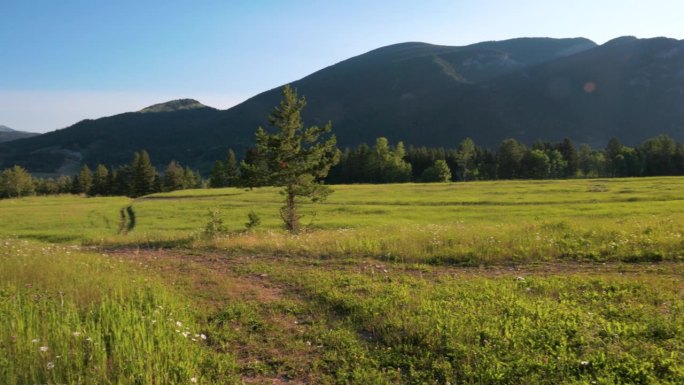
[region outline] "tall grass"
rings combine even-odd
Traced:
[[[4,240],[0,246],[0,320],[0,384],[45,384],[49,383],[90,384],[112,383],[121,384],[186,384],[191,382],[206,383],[233,383],[232,370],[234,363],[229,354],[218,360],[205,350],[206,337],[194,322],[192,314],[184,303],[170,294],[153,279],[142,276],[124,264],[101,256],[82,252],[76,248],[33,244],[14,240]]]

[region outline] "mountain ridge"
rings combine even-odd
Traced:
[[[456,147],[464,137],[471,137],[476,143],[493,148],[503,139],[511,137],[527,142],[535,140],[559,140],[567,136],[577,142],[603,146],[611,136],[617,136],[627,144],[634,144],[662,132],[681,141],[684,137],[684,70],[684,42],[672,39],[635,39],[622,37],[599,46],[587,39],[520,38],[454,47],[417,42],[400,43],[378,48],[331,65],[290,83],[309,102],[303,116],[306,125],[324,124],[330,119],[341,146],[353,146],[363,142],[370,143],[379,136],[416,145]],[[267,115],[280,100],[280,87],[275,87],[225,111],[207,107],[193,99],[182,99],[158,104],[133,112],[78,123],[67,128],[24,141],[10,148],[0,145],[0,168],[14,161],[42,172],[53,171],[46,165],[58,165],[74,153],[79,153],[87,164],[120,164],[128,161],[133,151],[145,148],[160,167],[172,159],[205,171],[231,147],[240,153],[253,144],[255,127],[267,125]]]
[[[4,125],[0,125],[0,143],[4,143],[22,139],[28,138],[39,135],[41,134],[36,133],[20,131],[15,130],[9,127]]]
[[[174,112],[178,111],[198,109],[203,108],[212,108],[205,105],[194,99],[186,98],[184,99],[178,99],[156,104],[146,107],[138,111],[140,113],[149,113],[170,112]]]

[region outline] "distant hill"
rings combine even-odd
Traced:
[[[462,47],[439,46],[423,43],[403,43],[380,48],[333,65],[292,83],[309,102],[304,115],[306,124],[323,124],[330,119],[341,146],[352,146],[384,135],[394,142],[402,140],[408,144],[455,147],[464,137],[471,137],[479,144],[494,148],[501,140],[510,137],[529,142],[536,139],[559,140],[567,136],[577,142],[603,146],[613,135],[632,145],[657,134],[665,133],[684,141],[684,42],[666,38],[646,39],[623,37],[599,46],[587,39],[524,38],[480,43]],[[145,147],[159,167],[174,159],[205,171],[231,147],[240,154],[253,143],[255,127],[266,124],[267,115],[280,100],[280,86],[258,95],[228,110],[215,110],[189,98],[148,107],[139,112],[80,122],[70,127],[16,143],[12,146],[0,145],[0,168],[16,161],[33,171],[54,172],[66,164],[89,163],[121,164],[128,161],[134,151]]]
[[[138,112],[145,113],[172,112],[205,108],[208,107],[193,99],[180,99],[176,100],[167,102],[153,105],[143,109]]]
[[[27,132],[17,131],[3,125],[0,125],[0,143],[3,143],[13,141],[19,139],[27,138],[39,135],[40,134]]]

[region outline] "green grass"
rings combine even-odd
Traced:
[[[135,229],[127,234],[119,234],[119,210],[132,202],[121,198],[80,198],[71,196],[0,201],[1,232],[12,236],[55,242],[76,242],[89,245],[110,246],[124,245],[207,248],[254,253],[284,253],[314,256],[367,256],[400,261],[474,265],[560,260],[591,261],[679,261],[684,259],[684,201],[679,193],[684,190],[684,178],[643,178],[611,180],[528,181],[482,182],[475,183],[335,186],[336,191],[325,204],[317,205],[302,205],[302,212],[317,213],[304,219],[310,224],[308,232],[293,237],[283,232],[278,212],[282,199],[275,188],[263,188],[251,190],[227,189],[180,191],[146,197],[133,202],[137,220]],[[207,212],[216,208],[220,209],[229,234],[209,240],[203,239],[200,233],[208,220]],[[253,233],[244,232],[247,215],[253,209],[262,219],[262,226]]]
[[[0,246],[0,320],[0,384],[45,384],[49,383],[90,384],[112,383],[121,384],[188,384],[193,377],[200,383],[233,382],[231,369],[234,365],[231,356],[216,357],[203,347],[206,341],[199,336],[201,332],[186,304],[164,289],[157,280],[132,269],[128,264],[96,254],[83,252],[75,248],[6,240]]]
[[[397,376],[407,383],[510,384],[531,384],[640,383],[677,384],[684,380],[684,306],[681,265],[675,268],[676,272],[618,272],[553,274],[541,270],[491,276],[460,270],[451,271],[435,270],[418,271],[396,267],[352,263],[336,266],[313,265],[306,261],[291,261],[286,266],[265,262],[255,262],[246,267],[249,271],[269,274],[274,280],[291,286],[299,294],[317,305],[319,312],[343,320],[338,332],[347,331],[361,337],[367,365],[358,367],[378,383],[392,383]],[[313,334],[313,343],[325,346],[331,343],[322,335]],[[360,373],[345,373],[346,379],[356,384]]]
[[[684,384],[684,177],[599,180],[475,182],[471,183],[334,186],[335,192],[323,205],[302,205],[302,211],[317,214],[305,232],[294,236],[284,232],[278,214],[282,198],[274,188],[176,191],[132,200],[121,198],[43,197],[0,201],[0,319],[12,321],[0,323],[0,383],[189,383],[193,377],[200,383],[433,384]],[[229,231],[210,238],[203,235],[210,210],[218,208]],[[132,204],[136,214],[136,227],[128,233],[120,232],[120,209]],[[248,213],[253,210],[262,218],[262,225],[254,231],[244,231]]]

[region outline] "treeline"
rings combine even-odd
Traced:
[[[343,150],[338,164],[332,168],[326,180],[327,184],[429,182],[511,179],[541,179],[678,175],[684,175],[684,144],[676,142],[668,136],[662,135],[647,140],[635,147],[623,146],[618,139],[613,137],[603,149],[593,149],[584,143],[578,147],[569,138],[559,142],[537,141],[528,147],[514,139],[503,140],[495,151],[477,145],[469,138],[464,140],[455,148],[405,147],[402,141],[392,146],[386,138],[378,138],[373,146],[365,144]],[[231,149],[224,160],[217,160],[210,173],[207,183],[208,187],[238,187],[255,185],[245,166],[253,163],[256,158],[253,150],[248,150],[240,163]]]
[[[528,147],[514,139],[505,139],[495,151],[478,146],[471,139],[465,139],[455,148],[406,147],[400,142],[395,146],[390,146],[385,138],[379,138],[373,147],[363,144],[343,151],[339,164],[332,169],[326,181],[331,184],[346,183],[391,183],[412,181],[419,182],[433,182],[446,180],[457,181],[509,179],[550,179],[584,177],[623,177],[677,175],[684,175],[684,144],[675,142],[670,136],[662,135],[647,140],[635,147],[623,146],[618,139],[612,138],[604,149],[593,149],[585,144],[578,147],[568,138],[558,142],[537,141]]]
[[[204,182],[199,173],[187,167],[182,167],[177,161],[171,161],[161,175],[152,164],[148,153],[143,150],[134,154],[133,158],[129,164],[110,168],[101,164],[92,170],[88,165],[84,165],[78,174],[73,176],[61,176],[57,178],[38,178],[34,177],[21,167],[17,166],[4,170],[0,175],[0,198],[22,197],[32,195],[82,194],[89,196],[122,196],[137,197],[153,193],[183,189],[204,187]]]
[[[528,147],[514,139],[506,139],[494,150],[478,146],[470,139],[465,139],[455,148],[405,147],[402,141],[392,146],[386,138],[378,138],[373,146],[364,144],[343,150],[338,164],[332,168],[326,180],[327,184],[429,182],[511,179],[548,179],[586,177],[622,177],[684,175],[684,145],[664,134],[647,140],[635,147],[624,146],[617,138],[611,139],[603,149],[593,149],[585,144],[578,147],[568,138],[558,142],[537,141]],[[0,198],[60,194],[84,194],[90,196],[125,196],[136,197],[152,193],[204,187],[237,187],[258,185],[249,173],[250,166],[257,158],[253,150],[248,150],[240,163],[232,150],[228,151],[226,158],[216,161],[207,180],[203,180],[198,172],[173,161],[159,174],[145,150],[135,153],[129,164],[110,168],[100,164],[92,170],[85,164],[77,175],[54,178],[35,178],[22,168],[17,166],[4,170],[0,175]]]

